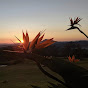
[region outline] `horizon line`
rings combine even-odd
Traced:
[[[71,41],[55,41],[58,42],[71,42],[82,41],[88,41],[88,40],[73,40]],[[0,43],[0,45],[6,45],[13,44],[15,43]],[[15,44],[19,44],[21,43],[17,43]]]

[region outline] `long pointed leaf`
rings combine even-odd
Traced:
[[[37,42],[39,37],[40,37],[40,32],[39,32],[32,42],[30,44],[29,49],[33,49],[35,46]]]
[[[16,37],[18,41],[20,41],[21,44],[21,41],[18,37],[14,36]]]
[[[37,44],[39,44],[41,42],[45,34],[44,34],[38,39]]]

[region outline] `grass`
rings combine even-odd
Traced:
[[[38,87],[44,88],[48,88],[47,86],[51,85],[47,82],[50,82],[56,84],[57,84],[57,82],[49,78],[42,73],[38,68],[35,63],[35,62],[28,60],[23,63],[20,63],[15,65],[11,65],[6,67],[0,67],[0,88],[34,88],[30,85],[40,86]],[[88,69],[88,59],[86,59],[77,63],[76,64],[81,66],[87,69]],[[44,67],[47,71],[54,75],[63,81],[63,80],[60,76],[53,72],[51,72],[48,68]],[[64,87],[60,84],[59,83],[60,87],[58,88],[66,88]]]

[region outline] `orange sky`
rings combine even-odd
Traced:
[[[12,43],[11,40],[14,40],[12,41],[17,42],[16,38],[13,36],[15,35],[20,39],[22,39],[22,29],[24,32],[28,31],[29,35],[30,41],[36,36],[38,32],[43,30],[46,29],[45,34],[45,35],[44,39],[48,39],[53,37],[55,41],[68,41],[83,40],[87,40],[87,38],[77,30],[66,31],[64,30],[68,29],[70,24],[69,17],[72,17],[73,19],[78,16],[82,18],[84,18],[78,23],[81,24],[81,27],[78,27],[87,34],[88,34],[88,9],[87,11],[88,5],[88,1],[86,0],[13,0],[15,1],[9,0],[1,0],[0,3],[0,43]]]

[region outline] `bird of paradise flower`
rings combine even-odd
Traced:
[[[82,25],[78,24],[80,20],[81,22],[82,19],[78,17],[73,21],[71,17],[70,19],[70,26],[72,26],[68,29],[66,30],[78,29],[80,33],[81,33],[87,37],[88,39],[88,36],[81,30],[76,26],[74,25],[79,25],[80,26]]]
[[[21,44],[22,43],[22,46],[24,50],[24,52],[29,53],[33,51],[33,50],[40,49],[47,47],[53,44],[54,43],[56,42],[52,40],[54,39],[53,38],[45,40],[46,41],[42,41],[43,38],[45,34],[42,35],[43,31],[40,31],[32,41],[33,42],[29,43],[29,36],[27,30],[25,35],[24,31],[23,33],[22,31],[23,37],[23,42],[24,40],[23,44],[20,39],[19,38],[15,36],[18,40],[18,42],[19,40]]]
[[[57,41],[53,41],[53,38],[45,40],[46,41],[42,41],[43,38],[45,34],[42,35],[43,32],[40,31],[32,41],[33,42],[29,43],[29,36],[27,30],[25,35],[23,31],[23,42],[24,40],[23,44],[19,38],[15,36],[17,39],[18,40],[19,40],[22,45],[22,46],[24,50],[24,52],[28,53],[30,53],[33,55],[36,55],[30,52],[32,52],[34,49],[41,49],[49,46],[56,42]],[[63,82],[49,73],[43,69],[41,65],[37,60],[33,58],[33,59],[36,63],[38,67],[41,71],[42,72],[49,77],[61,83],[66,86],[69,86],[67,85]],[[20,52],[16,51],[17,53],[24,53],[22,52]],[[39,59],[39,56],[38,55],[35,56],[37,57],[38,56]],[[10,52],[12,52],[11,50]],[[43,58],[44,58],[44,57],[43,56]],[[15,51],[14,51],[14,52],[15,52]]]
[[[71,62],[79,62],[80,60],[79,59],[75,59],[75,56],[73,54],[72,59],[69,55],[68,60]]]

